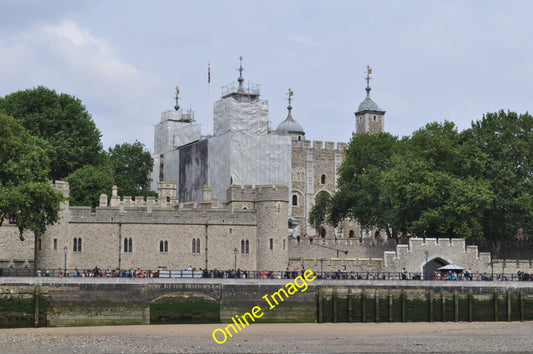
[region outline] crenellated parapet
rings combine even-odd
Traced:
[[[316,140],[312,141],[308,140],[299,140],[293,139],[292,144],[293,148],[313,149],[333,151],[344,152],[346,147],[346,143],[342,142],[336,142],[338,143],[333,142],[325,141],[327,142]]]
[[[287,202],[288,194],[288,189],[286,186],[278,185],[259,185],[255,186],[247,185],[243,186],[233,185],[226,191],[226,205],[234,209],[254,209],[257,202],[264,201],[280,201]]]
[[[411,273],[423,271],[425,264],[431,262],[444,265],[449,264],[455,264],[466,269],[470,268],[476,272],[483,272],[490,269],[491,258],[490,253],[479,252],[477,246],[467,245],[464,239],[456,238],[445,239],[425,238],[410,238],[408,245],[397,245],[396,250],[384,252],[384,264],[387,269],[391,271],[400,271],[404,268]]]

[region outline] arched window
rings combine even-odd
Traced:
[[[245,252],[245,244],[244,240],[241,240],[241,254],[244,254]]]
[[[293,206],[297,206],[298,204],[298,197],[297,195],[293,195],[292,198],[292,204]]]
[[[323,227],[321,230],[321,237],[324,239],[326,235],[326,231]]]
[[[162,239],[160,242],[160,252],[163,252],[164,246]]]
[[[128,238],[125,238],[124,241],[124,252],[128,252]]]
[[[246,254],[249,254],[249,240],[246,240],[245,244],[246,248]]]
[[[196,243],[196,247],[197,253],[200,253],[200,240],[201,239],[197,238]]]
[[[80,236],[78,239],[78,252],[81,252],[82,250],[82,240]]]
[[[325,184],[326,182],[326,176],[323,174],[321,177],[321,184]]]
[[[196,253],[196,240],[194,239],[192,239],[192,252],[193,254]]]
[[[132,252],[132,238],[130,237],[128,241],[129,248],[129,252]]]
[[[164,252],[168,252],[168,241],[165,240],[164,247]]]
[[[39,237],[38,242],[38,249],[40,252],[41,248],[41,240]]]
[[[349,232],[349,238],[354,238],[354,232],[355,231],[351,230]]]
[[[166,199],[167,203],[170,203],[170,196],[167,196]]]

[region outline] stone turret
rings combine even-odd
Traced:
[[[380,133],[384,131],[384,119],[385,111],[379,108],[377,104],[370,98],[370,94],[371,88],[369,84],[371,77],[372,70],[368,65],[366,79],[367,85],[365,89],[367,93],[366,97],[360,104],[357,112],[355,112],[356,120],[356,133],[359,134],[367,133],[374,134]]]
[[[256,186],[257,234],[257,269],[265,271],[282,270],[288,266],[288,239],[287,226],[288,204],[288,187],[277,185],[275,187],[269,186]]]
[[[53,270],[63,269],[65,262],[65,253],[67,256],[67,268],[68,262],[71,257],[72,248],[73,246],[72,241],[69,237],[68,227],[70,219],[69,200],[69,186],[68,182],[60,181],[56,181],[52,186],[63,194],[64,199],[60,204],[59,221],[53,225],[48,226],[44,234],[38,237],[36,244],[35,258],[36,268],[44,271],[47,269]]]

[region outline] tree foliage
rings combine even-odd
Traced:
[[[494,199],[483,215],[483,231],[488,239],[507,239],[515,237],[520,228],[528,238],[533,236],[533,117],[527,113],[518,115],[518,113],[500,111],[495,113],[488,113],[480,120],[473,123],[471,128],[465,131],[465,136],[476,144],[487,157],[487,165],[480,172],[480,177],[490,182],[490,187],[494,194]]]
[[[49,160],[45,150],[46,142],[41,139],[31,136],[15,119],[4,114],[0,113],[0,226],[8,217],[10,222],[15,223],[19,229],[21,240],[26,229],[32,231],[37,235],[44,233],[46,226],[54,223],[59,219],[60,202],[63,198],[61,193],[53,189],[48,179],[49,165]]]
[[[488,114],[465,131],[459,133],[452,122],[429,124],[401,140],[387,134],[367,135],[355,135],[346,150],[346,158],[340,169],[337,192],[326,209],[322,204],[313,208],[314,220],[327,222],[334,226],[342,219],[348,217],[357,221],[365,228],[375,227],[386,230],[390,237],[396,234],[429,237],[458,237],[478,239],[492,239],[513,238],[520,230],[527,237],[533,237],[533,187],[531,179],[533,172],[533,116],[500,111]]]
[[[50,162],[49,178],[53,180],[62,179],[74,171],[86,165],[97,165],[101,156],[102,148],[100,141],[101,135],[91,117],[80,100],[64,93],[58,94],[53,90],[40,86],[33,89],[15,92],[0,99],[0,111],[17,119],[26,129],[30,135],[42,138],[48,141],[47,152]]]
[[[335,226],[343,219],[348,218],[356,220],[365,228],[371,228],[375,226],[384,229],[389,233],[388,226],[390,222],[388,212],[391,206],[389,200],[381,194],[380,186],[383,172],[390,167],[391,158],[401,145],[397,138],[387,133],[375,134],[377,135],[363,134],[354,135],[346,151],[346,158],[339,170],[338,186],[339,192],[334,195],[331,204],[331,210],[328,221]]]
[[[309,223],[318,231],[322,230],[323,226],[325,222],[331,206],[332,199],[330,194],[326,191],[322,191],[317,194],[315,200],[315,204],[310,212],[309,217]]]
[[[481,215],[492,200],[492,193],[487,182],[479,177],[479,169],[483,167],[483,154],[474,146],[463,140],[452,123],[444,122],[443,124],[433,123],[415,132],[410,139],[405,140],[401,153],[394,156],[391,167],[382,174],[381,193],[390,200],[390,223],[400,232],[417,236],[483,238]]]
[[[70,186],[70,205],[87,206],[95,207],[99,205],[99,196],[102,194],[110,195],[114,181],[114,180],[111,168],[106,163],[98,166],[88,165],[77,170],[70,174],[66,179]]]
[[[153,159],[150,152],[146,150],[142,143],[136,141],[132,144],[126,143],[110,148],[108,153],[110,165],[113,172],[115,183],[118,187],[120,195],[135,196],[142,196],[155,195],[150,190],[150,174],[153,168]]]
[[[142,143],[137,141],[132,144],[126,143],[122,144],[118,144],[113,148],[109,148],[108,152],[104,154],[100,164],[96,165],[87,165],[71,173],[66,179],[70,185],[70,200],[72,205],[97,207],[99,203],[99,196],[102,194],[110,195],[113,185],[117,185],[119,196],[155,196],[156,194],[150,190],[150,176],[153,166],[153,159]]]

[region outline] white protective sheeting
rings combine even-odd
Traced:
[[[195,124],[191,122],[185,122],[169,119],[163,121],[163,117],[182,118],[181,110],[177,112],[170,111],[162,113],[162,121],[154,127],[154,154],[163,154],[176,148],[198,140],[201,138],[201,128],[199,124]]]
[[[232,132],[239,132],[254,135],[267,135],[269,130],[268,105],[267,101],[237,102],[232,96],[215,102],[214,107],[214,135],[220,135]]]
[[[287,185],[289,192],[292,188],[291,157],[291,140],[289,136],[266,135],[252,135],[239,132],[226,134],[212,138],[209,142],[209,179],[212,189],[212,195],[218,197],[221,201],[226,199],[226,191],[232,184],[241,185]]]

